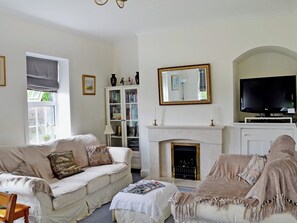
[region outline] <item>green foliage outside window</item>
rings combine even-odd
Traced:
[[[48,92],[43,92],[42,96],[41,101],[52,101],[52,93]]]

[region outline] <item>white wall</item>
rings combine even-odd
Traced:
[[[113,45],[113,73],[115,73],[117,78],[117,85],[120,85],[120,81],[123,76],[126,82],[127,81],[129,76],[132,80],[133,78],[133,83],[136,84],[135,79],[136,71],[138,71],[138,47],[137,38],[133,39],[124,40],[120,42]],[[111,86],[110,81],[108,86]],[[109,80],[110,78],[112,76],[109,76]]]
[[[189,27],[178,29],[139,35],[138,42],[139,67],[141,75],[140,82],[141,87],[140,90],[141,94],[140,109],[141,120],[140,127],[141,141],[142,173],[147,175],[149,167],[149,148],[146,125],[151,125],[154,117],[154,110],[157,106],[158,115],[157,120],[163,124],[196,125],[205,124],[209,125],[212,105],[158,106],[158,91],[157,68],[162,67],[207,63],[211,63],[211,73],[212,95],[213,103],[217,108],[217,114],[216,123],[223,125],[229,125],[233,122],[234,89],[233,61],[239,56],[245,52],[256,47],[263,46],[279,46],[287,48],[297,52],[297,15],[283,15],[281,16],[272,16],[252,18],[239,18],[227,20],[213,21],[206,24],[200,24],[194,27]],[[224,133],[224,152],[232,152],[232,132],[231,128],[225,128]]]
[[[25,124],[27,104],[26,101],[26,65],[25,60],[26,56],[26,52],[30,52],[62,58],[69,59],[71,119],[72,134],[94,133],[101,141],[105,141],[103,133],[105,122],[105,107],[104,88],[108,82],[106,75],[112,71],[112,47],[110,44],[85,38],[76,34],[68,33],[27,22],[5,15],[0,15],[0,26],[1,30],[0,41],[0,55],[6,56],[6,69],[7,87],[0,87],[0,99],[1,103],[0,116],[0,144],[21,144],[25,143]],[[82,89],[81,78],[82,74],[92,74],[96,75],[97,92],[96,96],[82,96]]]

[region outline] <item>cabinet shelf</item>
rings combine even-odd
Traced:
[[[139,136],[127,136],[128,139],[139,139]]]
[[[126,105],[137,105],[139,103],[135,102],[130,102],[132,103],[126,103]]]
[[[121,136],[111,136],[111,138],[120,139],[123,137]]]
[[[121,103],[109,103],[109,105],[121,105]]]

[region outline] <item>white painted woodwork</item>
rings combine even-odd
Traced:
[[[280,135],[288,135],[292,137],[296,140],[296,124],[270,123],[234,123],[234,147],[232,153],[243,154],[256,154],[263,155],[268,153],[270,148],[271,143]]]
[[[164,126],[147,126],[148,130],[148,134],[150,153],[150,178],[171,177],[171,148],[170,146],[171,142],[181,142],[200,143],[200,171],[201,179],[204,179],[210,170],[212,166],[216,160],[222,152],[222,131],[225,126],[216,126],[212,127],[208,126],[171,126],[168,125]]]

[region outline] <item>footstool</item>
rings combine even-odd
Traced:
[[[171,213],[170,209],[170,205],[168,201],[171,196],[178,191],[177,187],[173,184],[161,181],[157,181],[165,186],[152,190],[145,194],[138,194],[132,193],[120,192],[116,194],[111,203],[110,208],[113,213],[113,218],[119,223],[156,223],[162,223],[169,217]]]

